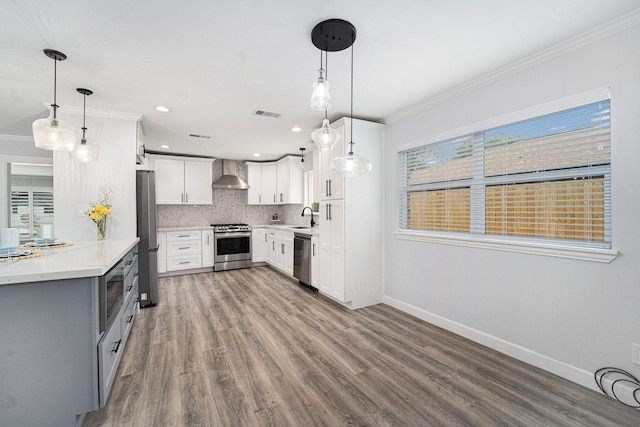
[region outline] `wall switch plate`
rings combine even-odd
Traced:
[[[145,301],[146,299],[147,301],[147,293],[142,293],[141,296],[141,300]]]
[[[640,365],[640,344],[632,344],[632,363],[638,365]]]

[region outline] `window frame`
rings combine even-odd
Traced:
[[[398,240],[416,241],[521,253],[533,254],[605,263],[609,263],[618,256],[618,251],[614,249],[581,246],[580,241],[536,241],[532,238],[512,236],[502,236],[487,234],[474,234],[474,221],[480,221],[484,224],[486,212],[483,195],[482,212],[471,210],[471,224],[469,233],[463,233],[423,230],[401,229],[402,198],[405,194],[402,189],[403,180],[406,180],[401,162],[401,152],[432,144],[464,137],[466,135],[473,135],[474,144],[478,142],[484,144],[474,136],[484,131],[554,113],[605,100],[610,100],[609,88],[599,89],[477,123],[461,128],[451,130],[442,134],[398,146],[397,151],[397,162],[399,182],[397,208],[397,228],[394,234]],[[474,190],[483,192],[495,179],[491,177],[485,177],[481,170],[481,178],[474,170],[474,181],[471,185],[471,196],[473,204]],[[601,171],[605,182],[611,183],[611,168],[591,166],[590,176],[594,170]],[[584,176],[587,167],[574,169],[571,173]],[[609,191],[606,208],[610,211],[611,195]],[[527,177],[523,174],[512,179],[526,181]],[[428,183],[423,187],[431,187]]]

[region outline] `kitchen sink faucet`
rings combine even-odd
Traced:
[[[314,227],[315,223],[314,219],[313,218],[313,210],[312,208],[308,206],[303,208],[301,216],[304,217],[305,211],[305,210],[309,209],[311,212],[311,218],[310,227]]]

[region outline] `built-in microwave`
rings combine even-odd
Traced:
[[[126,264],[125,260],[121,260],[104,275],[99,278],[100,330],[102,332],[106,331],[111,325],[121,309],[124,299],[124,281]]]

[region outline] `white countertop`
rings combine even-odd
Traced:
[[[165,227],[157,228],[157,232],[162,232],[183,231],[188,231],[209,230],[213,228],[213,227],[209,225],[205,225],[203,226],[183,226],[169,227]]]
[[[316,226],[312,228],[298,225],[288,224],[259,224],[255,225],[250,225],[254,228],[264,228],[285,231],[295,232],[312,235],[317,235],[319,232],[319,228]],[[156,229],[159,232],[183,231],[187,231],[202,230],[210,229],[213,227],[205,225],[206,226],[197,226],[175,227],[164,227]],[[304,227],[302,228],[293,228],[295,227]]]
[[[0,263],[0,285],[24,283],[87,277],[102,276],[122,258],[132,248],[138,243],[139,238],[111,239],[103,241],[93,241],[71,242],[75,245],[65,248],[43,250],[44,255],[39,257]]]

